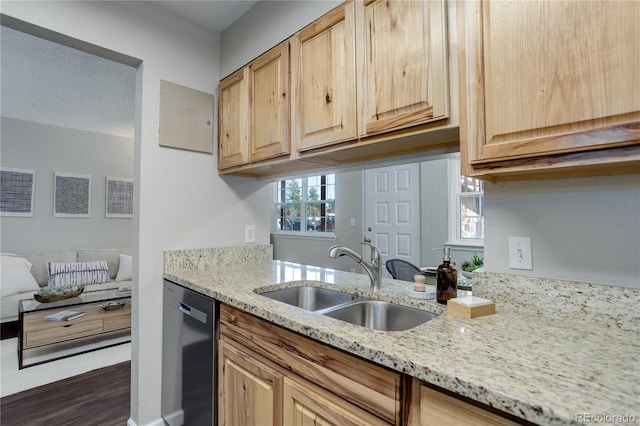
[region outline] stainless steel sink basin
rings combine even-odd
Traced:
[[[292,287],[260,293],[261,295],[295,306],[312,311],[316,311],[343,304],[355,300],[356,296],[346,293],[321,287],[307,286],[299,286],[297,287]]]
[[[437,314],[409,307],[382,301],[365,300],[352,303],[345,306],[324,313],[324,315],[358,325],[382,331],[403,331],[413,328],[437,317]]]

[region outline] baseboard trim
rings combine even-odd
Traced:
[[[161,418],[156,420],[155,420],[145,425],[140,425],[143,426],[166,426],[166,424]],[[129,418],[127,422],[127,426],[138,426],[133,419]]]

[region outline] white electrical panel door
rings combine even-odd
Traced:
[[[159,145],[164,146],[208,153],[213,153],[214,101],[214,95],[162,80],[161,80],[160,89],[160,110]]]

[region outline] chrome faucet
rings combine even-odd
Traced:
[[[360,243],[371,246],[371,260],[369,261],[365,260],[362,256],[347,247],[334,245],[328,249],[327,254],[330,258],[337,258],[345,255],[353,259],[363,267],[369,276],[371,281],[370,289],[375,290],[380,290],[381,274],[380,267],[381,261],[380,250],[374,245],[367,242]]]

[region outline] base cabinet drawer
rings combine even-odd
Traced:
[[[31,331],[25,331],[24,340],[24,347],[25,349],[64,341],[87,336],[99,333],[103,331],[103,319],[88,321],[73,323],[75,322],[63,322],[57,327]]]
[[[414,380],[412,386],[411,416],[408,426],[458,426],[462,425],[485,426],[511,426],[519,424],[530,424],[522,420],[517,421],[506,418],[507,414],[489,411],[489,407],[483,408],[439,391],[423,384],[418,380]]]
[[[352,426],[389,426],[389,424],[365,411],[308,382],[285,377],[283,383],[283,424],[291,426],[319,425]]]

